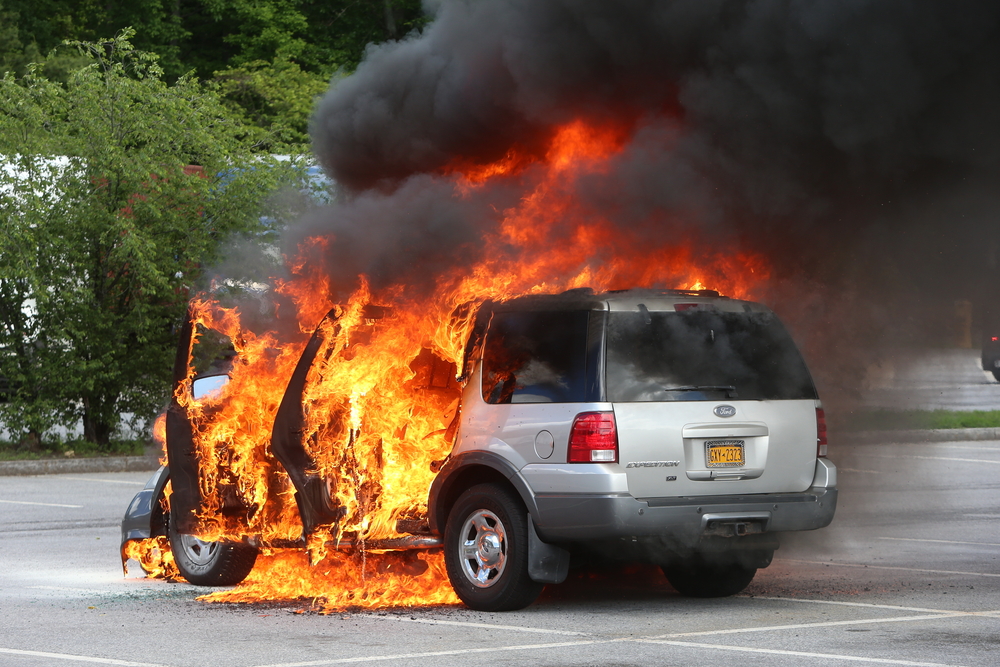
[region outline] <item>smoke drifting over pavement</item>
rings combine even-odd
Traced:
[[[484,249],[480,239],[498,225],[499,213],[522,196],[532,171],[496,182],[470,196],[456,197],[452,171],[520,155],[540,155],[556,128],[578,119],[623,132],[623,148],[599,176],[591,174],[574,183],[581,209],[615,222],[624,238],[758,252],[770,261],[773,279],[760,299],[773,304],[801,341],[823,391],[856,381],[835,373],[861,346],[886,338],[914,342],[946,330],[955,298],[975,301],[978,315],[996,296],[1000,200],[1000,4],[987,0],[942,3],[934,0],[701,0],[675,3],[652,0],[446,0],[427,5],[437,18],[420,35],[372,48],[355,74],[337,82],[320,102],[313,123],[314,148],[328,172],[350,192],[344,203],[292,230],[290,246],[315,233],[334,235],[324,261],[338,283],[351,290],[362,273],[375,286],[426,284],[442,269],[472,264]],[[544,241],[557,244],[563,231],[557,228]]]

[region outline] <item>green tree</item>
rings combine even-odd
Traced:
[[[29,62],[40,59],[37,49],[33,44],[26,47],[21,41],[18,26],[18,12],[6,11],[3,2],[0,2],[0,73],[8,71],[23,72]]]
[[[339,69],[349,72],[353,71],[360,62],[369,44],[401,39],[410,33],[422,29],[430,19],[424,14],[421,0],[341,0],[325,3],[302,0],[308,27],[304,38],[307,45],[300,59],[306,69],[329,75]]]
[[[173,81],[191,72],[205,81],[216,75],[230,105],[239,105],[248,121],[265,128],[277,123],[282,139],[302,143],[315,97],[336,72],[350,72],[356,68],[369,44],[401,38],[427,23],[420,0],[179,0],[146,0],[139,2],[116,0],[0,0],[0,74],[8,70],[23,75],[26,65],[46,53],[44,72],[48,78],[65,81],[69,72],[80,65],[60,46],[64,40],[91,40],[131,27],[137,31],[133,40],[137,48],[159,54],[166,81]]]
[[[41,433],[67,415],[62,402],[41,390],[48,372],[59,370],[46,368],[50,359],[45,353],[46,333],[39,327],[38,310],[47,293],[39,279],[44,269],[45,255],[38,251],[44,241],[44,233],[34,216],[20,214],[29,210],[54,211],[52,189],[31,187],[27,183],[45,183],[58,177],[58,163],[54,161],[40,162],[17,156],[4,165],[6,178],[0,194],[0,208],[3,212],[3,233],[0,237],[0,389],[4,403],[0,412],[9,431],[17,435],[26,448],[37,451],[40,446]],[[11,184],[15,174],[22,183]]]
[[[209,78],[216,71],[257,62],[294,61],[305,71],[328,78],[337,70],[353,70],[360,61],[368,44],[400,38],[426,24],[421,0],[147,0],[140,2],[119,0],[3,0],[7,9],[15,18],[18,41],[25,46],[34,44],[40,53],[46,54],[66,40],[93,40],[131,26],[136,29],[135,46],[159,54],[168,81],[193,70],[201,79]]]
[[[72,73],[65,86],[49,80],[34,66],[21,80],[8,73],[0,82],[0,155],[6,156],[0,174],[0,301],[0,376],[8,379],[7,403],[0,404],[0,418],[23,433],[39,433],[57,424],[82,423],[86,440],[107,446],[126,412],[145,419],[155,413],[168,395],[175,326],[204,267],[217,259],[221,244],[234,233],[259,240],[281,211],[265,210],[270,197],[281,186],[303,187],[302,163],[253,153],[266,143],[228,110],[216,92],[187,75],[168,85],[153,55],[133,48],[129,30],[112,39],[75,45],[91,64]]]
[[[61,46],[65,40],[90,40],[131,27],[136,30],[133,42],[138,49],[158,54],[165,80],[172,82],[191,72],[205,81],[215,76],[230,107],[239,108],[248,122],[273,130],[279,141],[307,145],[306,129],[315,97],[324,90],[331,76],[355,69],[369,44],[401,38],[427,23],[420,0],[169,0],[146,0],[139,2],[116,0],[0,0],[0,74],[9,70],[22,76],[28,63],[44,61],[44,74],[50,79],[67,81],[69,73],[80,66],[75,54]]]
[[[14,78],[8,73],[0,86],[0,108],[4,109],[0,154],[7,153],[0,168],[0,328],[0,413],[9,431],[17,435],[29,449],[38,450],[41,433],[65,415],[61,402],[41,391],[47,373],[46,334],[39,326],[38,311],[48,293],[40,279],[46,257],[39,249],[45,247],[49,216],[57,214],[60,199],[51,184],[58,180],[64,160],[36,159],[30,156],[50,154],[53,146],[47,133],[37,131],[49,118],[63,114],[63,91],[59,85],[37,77],[33,68],[25,78],[25,86],[5,85]]]
[[[257,127],[268,129],[275,141],[282,144],[307,146],[309,142],[308,123],[316,98],[328,88],[329,84],[325,78],[302,69],[299,65],[284,58],[279,58],[272,62],[256,61],[216,72],[214,79],[223,98],[233,111],[242,114],[247,121]]]

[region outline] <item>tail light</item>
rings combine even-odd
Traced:
[[[816,408],[817,436],[817,457],[826,458],[828,449],[827,428],[824,408]]]
[[[588,412],[577,415],[573,423],[570,435],[567,458],[568,462],[618,462],[618,443],[616,423],[613,412]]]

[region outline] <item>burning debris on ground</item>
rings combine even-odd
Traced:
[[[355,74],[336,82],[318,106],[312,127],[317,156],[344,190],[342,201],[310,214],[285,234],[286,274],[272,281],[279,305],[271,331],[246,325],[238,309],[224,309],[207,297],[193,305],[193,321],[228,337],[238,354],[223,395],[199,400],[175,399],[191,424],[198,469],[214,471],[189,480],[201,501],[194,532],[204,540],[252,541],[262,552],[251,578],[236,589],[211,595],[212,600],[312,599],[327,608],[454,603],[441,555],[433,550],[407,556],[377,549],[340,550],[341,545],[405,538],[420,527],[429,486],[449,451],[460,409],[456,384],[478,303],[587,287],[602,291],[634,287],[706,289],[772,304],[803,346],[828,405],[848,405],[864,368],[885,345],[930,329],[957,293],[983,303],[998,270],[985,253],[996,253],[997,159],[1000,148],[1000,8],[989,2],[709,2],[485,0],[473,3],[432,2],[436,16],[423,33],[373,48]],[[280,465],[283,449],[271,435],[287,387],[308,344],[316,363],[302,368],[290,449],[307,474],[294,488]],[[453,370],[451,381],[436,382],[435,364]],[[371,316],[375,305],[391,316]]]

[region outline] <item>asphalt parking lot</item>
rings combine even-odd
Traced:
[[[1000,385],[991,373],[981,370],[981,350],[953,348],[949,349],[925,349],[900,351],[896,356],[870,368],[862,392],[865,406],[897,409],[952,410],[996,410],[1000,404]]]
[[[1000,441],[834,445],[831,456],[840,466],[841,505],[832,527],[787,541],[742,596],[699,601],[678,596],[655,568],[618,568],[574,573],[566,584],[548,589],[537,603],[520,612],[492,614],[451,607],[363,611],[322,615],[310,611],[308,601],[246,605],[212,604],[195,600],[204,591],[185,584],[123,577],[118,560],[118,523],[130,498],[142,485],[148,473],[134,472],[8,477],[0,479],[0,601],[5,612],[0,637],[0,664],[20,667],[57,664],[269,666],[360,664],[464,665],[474,662],[543,665],[691,665],[752,663],[762,665],[880,664],[891,665],[995,665],[1000,647],[1000,485]]]

